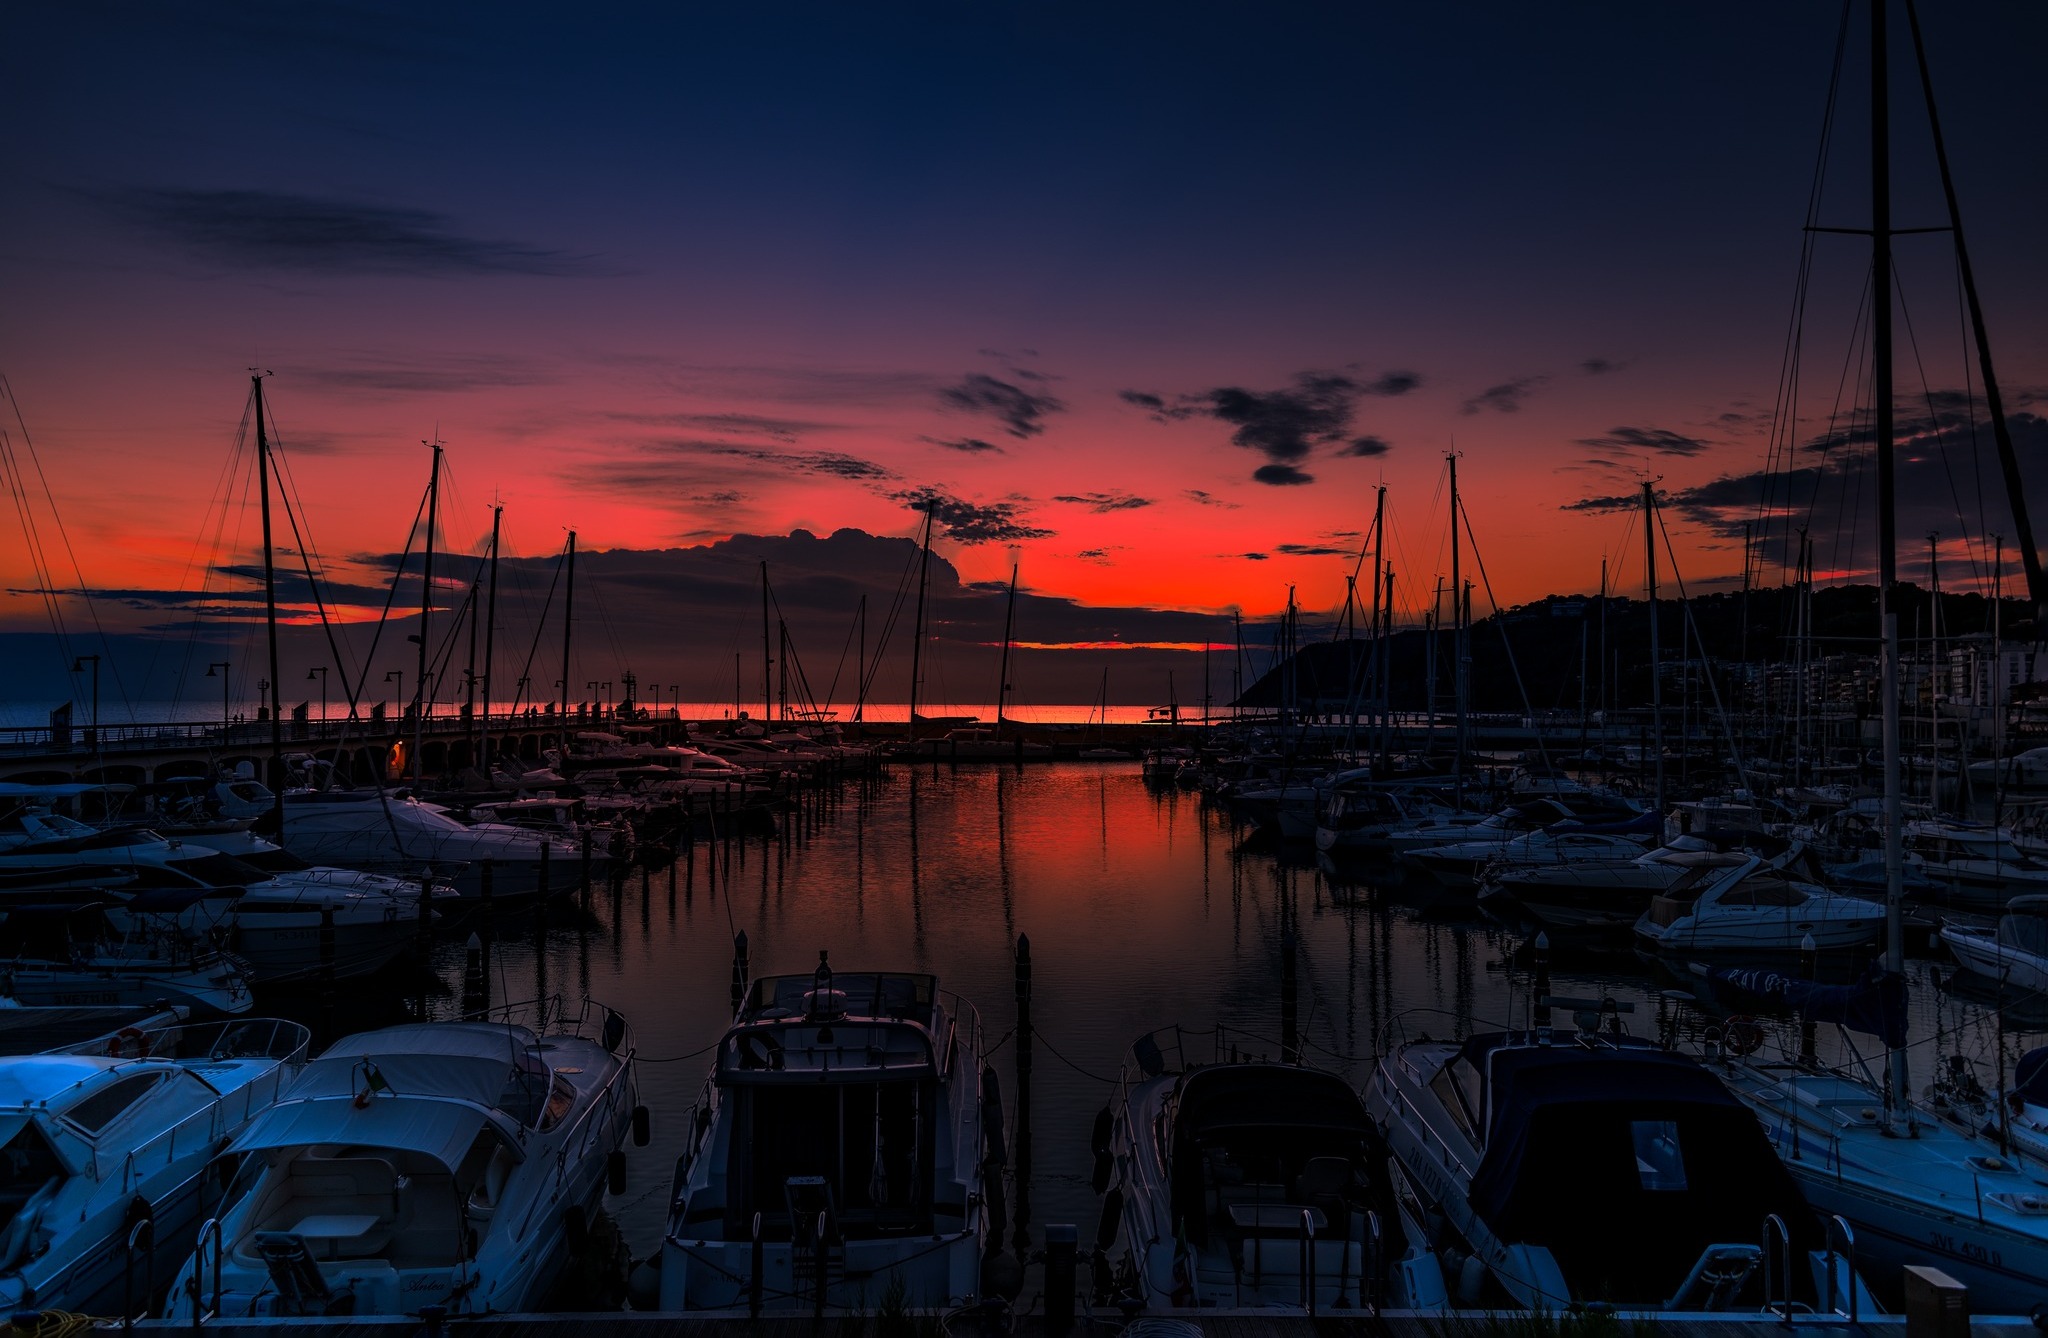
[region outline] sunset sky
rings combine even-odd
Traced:
[[[506,505],[506,548],[541,573],[571,526],[587,550],[717,549],[615,562],[657,574],[611,595],[644,674],[728,691],[741,602],[690,627],[664,610],[664,580],[715,558],[741,572],[792,531],[915,536],[918,498],[938,499],[938,551],[968,583],[1006,580],[1013,557],[1040,603],[1019,635],[1049,646],[1203,641],[1230,611],[1270,618],[1294,585],[1312,614],[1332,613],[1384,482],[1401,621],[1415,618],[1447,565],[1443,455],[1452,448],[1487,574],[1504,604],[1597,585],[1601,559],[1641,540],[1613,501],[1660,477],[1684,577],[1703,589],[1740,578],[1740,525],[1757,510],[1841,10],[1806,2],[1732,5],[1192,6],[575,6],[67,5],[15,11],[0,59],[8,206],[0,221],[0,363],[23,417],[7,423],[17,467],[31,439],[64,527],[31,498],[54,584],[120,593],[94,601],[108,633],[245,636],[256,525],[237,438],[252,366],[262,368],[302,519],[353,616],[373,616],[425,484],[429,437],[447,443],[444,544],[477,553],[494,496]],[[1927,6],[1929,52],[1994,345],[2029,477],[2047,472],[2048,110],[2038,79],[2048,10],[2014,0]],[[1942,529],[1946,581],[1981,573],[1983,535],[2012,529],[1966,363],[1948,241],[1935,234],[1900,241],[1904,537],[1917,580],[1928,529]],[[1815,447],[1856,397],[1864,242],[1830,235],[1816,242],[1793,444]],[[1852,431],[1841,451],[1803,453],[1822,571],[1850,577],[1872,566],[1870,496]],[[1820,223],[1867,221],[1865,5],[1850,25]],[[1895,18],[1898,226],[1944,222],[1901,7]],[[25,655],[51,627],[25,527],[12,518],[0,541],[0,631]],[[823,597],[809,638],[836,649],[853,610]],[[889,555],[863,590],[886,602],[898,575]],[[73,637],[93,627],[84,600],[58,602]],[[57,656],[19,682],[65,691]],[[827,539],[811,570],[849,572]]]

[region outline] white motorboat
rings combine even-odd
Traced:
[[[172,1260],[192,1249],[203,1213],[207,1170],[222,1144],[272,1103],[304,1058],[309,1033],[296,1023],[269,1019],[241,1019],[202,1025],[123,1029],[111,1038],[44,1054],[0,1058],[0,1264],[0,1309],[138,1315],[148,1301],[147,1252]],[[131,1237],[144,1217],[151,1223],[131,1254]]]
[[[1560,940],[1597,941],[1630,940],[1636,923],[1653,896],[1686,880],[1704,876],[1700,870],[1732,867],[1742,856],[1711,838],[1687,834],[1633,858],[1608,862],[1578,861],[1567,864],[1493,867],[1484,872],[1477,900],[1482,911],[1530,936],[1542,932]],[[1798,858],[1788,847],[1771,858],[1773,865]]]
[[[2048,787],[2048,747],[2038,747],[2024,750],[2008,758],[1979,761],[1968,765],[1967,774],[1974,787],[2017,789],[2034,789]]]
[[[813,974],[765,977],[753,982],[717,1051],[676,1176],[660,1264],[660,1310],[810,1310],[817,1305],[875,1309],[893,1289],[913,1307],[969,1304],[977,1297],[989,1213],[984,1190],[985,1128],[1000,1129],[1000,1110],[984,1113],[984,1041],[977,1012],[922,973],[832,973],[822,955]]]
[[[1182,1035],[1176,1029],[1139,1038],[1124,1066],[1113,1103],[1109,1150],[1118,1175],[1106,1198],[1105,1221],[1121,1221],[1121,1267],[1128,1289],[1152,1308],[1278,1308],[1309,1314],[1363,1307],[1379,1287],[1380,1218],[1374,1205],[1385,1207],[1384,1146],[1356,1092],[1339,1076],[1290,1063],[1189,1059]]]
[[[210,946],[179,934],[135,925],[118,933],[92,891],[51,894],[49,900],[33,904],[11,899],[0,922],[0,997],[41,1007],[180,1007],[198,1017],[245,1014],[253,1004],[250,986],[238,963]],[[195,893],[155,893],[170,914]]]
[[[1389,849],[1402,856],[1435,846],[1492,844],[1496,847],[1554,824],[1566,822],[1595,823],[1626,820],[1636,813],[1590,793],[1585,796],[1574,796],[1570,801],[1540,797],[1515,803],[1483,818],[1455,815],[1391,831],[1386,838]]]
[[[2048,895],[2014,897],[1994,929],[1951,923],[1944,924],[1938,935],[1961,966],[2001,985],[2032,993],[2048,992]]]
[[[549,866],[548,892],[560,893],[576,885],[582,876],[582,850],[576,844],[505,824],[481,823],[465,827],[435,804],[373,789],[291,791],[285,796],[284,846],[305,860],[414,877],[428,872],[453,884],[465,897],[480,894],[483,864],[493,866],[493,896],[506,899],[537,894],[543,863]],[[608,856],[601,849],[592,855],[591,877],[600,878],[609,866]]]
[[[225,1151],[238,1165],[219,1214],[219,1236],[207,1233],[180,1272],[166,1302],[165,1317],[211,1314],[226,1318],[307,1315],[408,1315],[435,1304],[458,1316],[532,1310],[557,1275],[602,1198],[614,1154],[645,1119],[636,1114],[630,1029],[612,1010],[586,1003],[581,1010],[526,1026],[510,1021],[454,1021],[402,1025],[345,1038],[321,1054]]]
[[[1634,926],[1638,944],[1655,952],[1798,952],[1805,944],[1824,952],[1873,946],[1884,936],[1884,907],[1860,898],[1837,895],[1795,879],[1752,853],[1724,867],[1702,864],[1698,877],[1683,879],[1655,895]]]
[[[1521,1308],[1558,1314],[1595,1302],[1627,1312],[1759,1312],[1778,1307],[1873,1315],[1877,1307],[1813,1214],[1749,1113],[1698,1062],[1640,1039],[1597,1030],[1601,1017],[1619,1021],[1597,1001],[1556,1000],[1559,1006],[1583,1008],[1582,1031],[1540,1029],[1400,1044],[1380,1060],[1365,1096],[1389,1146],[1405,1253],[1395,1271],[1397,1304],[1421,1308]],[[1779,1257],[1803,1261],[1791,1279],[1772,1275]]]
[[[1563,824],[1526,833],[1505,842],[1487,840],[1460,842],[1410,851],[1403,857],[1408,864],[1430,875],[1446,887],[1462,890],[1475,888],[1484,876],[1500,872],[1550,866],[1622,863],[1644,856],[1656,822],[1654,815],[1644,815],[1646,822],[1631,825],[1638,830],[1618,832],[1605,828],[1590,830],[1579,824]]]
[[[1958,906],[1995,911],[2013,897],[2031,892],[2048,894],[2048,864],[2023,850],[2015,833],[2009,829],[1949,820],[1930,820],[1905,823],[1904,847],[1916,870],[1934,886],[1942,899]]]

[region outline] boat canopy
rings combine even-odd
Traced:
[[[1234,1064],[1194,1070],[1182,1081],[1175,1104],[1174,1135],[1177,1144],[1183,1140],[1195,1142],[1230,1131],[1246,1129],[1270,1130],[1275,1133],[1322,1131],[1367,1134],[1373,1131],[1370,1119],[1356,1093],[1339,1076],[1318,1070],[1279,1064]]]
[[[236,1153],[326,1145],[405,1150],[420,1153],[455,1172],[485,1125],[493,1122],[488,1111],[466,1102],[432,1097],[375,1096],[361,1105],[347,1097],[288,1100],[262,1113],[229,1149]],[[517,1149],[517,1138],[507,1138],[507,1145]]]
[[[1818,1248],[1818,1233],[1803,1199],[1753,1114],[1699,1063],[1631,1037],[1610,1037],[1582,1045],[1561,1031],[1554,1045],[1537,1046],[1496,1033],[1469,1039],[1459,1056],[1484,1076],[1487,1138],[1469,1193],[1471,1206],[1503,1241],[1544,1246],[1556,1260],[1576,1297],[1658,1304],[1675,1294],[1707,1245],[1755,1241],[1766,1216],[1776,1213],[1789,1226],[1796,1249]]]
[[[1996,936],[2001,945],[2031,954],[2048,956],[2048,895],[2035,894],[2011,898],[1999,923]]]
[[[527,1028],[509,1024],[478,1022],[405,1024],[343,1038],[308,1065],[286,1094],[286,1099],[313,1099],[335,1096],[355,1097],[374,1088],[374,1095],[419,1096],[472,1102],[482,1107],[505,1109],[508,1088],[529,1086],[519,1078],[538,1074],[543,1096],[549,1068],[539,1057],[537,1037]]]

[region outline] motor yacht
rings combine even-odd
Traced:
[[[450,817],[439,805],[373,788],[289,791],[284,807],[284,845],[303,859],[417,878],[426,872],[453,885],[467,898],[480,895],[483,863],[493,865],[493,896],[506,899],[537,894],[544,850],[550,869],[549,892],[565,892],[581,878],[582,849],[575,843],[505,824],[483,823],[467,826]],[[610,863],[605,850],[594,851],[591,876],[602,877]]]
[[[999,1113],[984,1113],[984,1040],[977,1013],[925,973],[834,972],[823,955],[812,974],[763,977],[751,983],[721,1043],[677,1168],[660,1265],[661,1310],[809,1310],[818,1305],[873,1309],[895,1288],[913,1306],[965,1305],[977,1297],[988,1214],[984,1191],[985,1129],[1000,1128]]]
[[[1945,923],[1938,936],[1961,966],[2001,985],[2032,993],[2048,992],[2048,896],[2034,895],[2012,898],[1994,930],[1956,923]]]
[[[1391,831],[1386,838],[1391,851],[1401,856],[1432,847],[1456,844],[1470,846],[1482,844],[1503,845],[1524,835],[1558,823],[1571,822],[1590,824],[1624,821],[1637,816],[1636,810],[1590,792],[1569,799],[1537,798],[1515,803],[1483,818],[1456,815]]]
[[[408,1024],[350,1036],[327,1049],[225,1150],[235,1169],[219,1214],[219,1233],[205,1235],[178,1275],[165,1304],[166,1318],[189,1318],[194,1310],[224,1318],[412,1314],[435,1304],[456,1315],[530,1311],[541,1300],[600,1204],[613,1154],[646,1123],[636,1112],[630,1031],[622,1017],[598,1004],[562,1013],[503,1010],[492,1019]]]
[[[1886,928],[1884,907],[1861,898],[1837,895],[1799,880],[1755,854],[1744,854],[1724,866],[1701,863],[1697,877],[1683,879],[1655,895],[1634,926],[1639,946],[1653,952],[1795,952],[1807,948],[1831,951],[1875,946]]]
[[[0,1301],[0,1308],[136,1317],[148,1302],[147,1253],[174,1260],[192,1249],[207,1204],[209,1167],[222,1144],[270,1106],[305,1057],[309,1033],[296,1023],[271,1019],[241,1019],[207,1024],[122,1029],[109,1038],[41,1054],[0,1058]],[[133,1233],[145,1217],[151,1224],[131,1252]]]
[[[1759,842],[1768,867],[1804,868],[1805,852],[1773,838],[1689,835],[1672,838],[1660,847],[1632,858],[1605,862],[1588,861],[1522,867],[1496,866],[1483,872],[1477,898],[1479,907],[1493,918],[1530,936],[1543,932],[1557,942],[1591,946],[1631,942],[1635,925],[1655,895],[1739,862],[1746,848],[1729,844],[1733,841]]]
[[[1427,874],[1446,887],[1456,890],[1475,889],[1484,874],[1529,868],[1564,865],[1621,863],[1641,857],[1659,822],[1655,814],[1645,814],[1637,821],[1591,827],[1575,822],[1558,824],[1526,833],[1504,842],[1489,839],[1459,842],[1410,851],[1403,858],[1408,865]]]
[[[1307,1313],[1363,1307],[1379,1286],[1382,1209],[1386,1206],[1383,1144],[1356,1092],[1338,1075],[1295,1064],[1233,1059],[1216,1052],[1207,1063],[1190,1058],[1189,1038],[1174,1029],[1139,1038],[1124,1066],[1113,1103],[1110,1145],[1116,1177],[1106,1199],[1106,1215],[1121,1218],[1120,1263],[1129,1290],[1153,1308],[1278,1308]]]
[[[250,985],[238,962],[209,945],[193,941],[181,934],[136,925],[118,932],[107,916],[108,906],[89,889],[54,893],[34,904],[11,899],[0,922],[0,998],[41,1007],[179,1007],[204,1018],[246,1013],[252,1005]],[[193,894],[155,893],[152,902],[174,915]]]
[[[1828,1238],[1752,1117],[1698,1061],[1612,1030],[1625,1006],[1596,1001],[1553,1000],[1581,1012],[1581,1028],[1484,1033],[1461,1041],[1417,1040],[1396,1045],[1380,1060],[1364,1100],[1387,1137],[1406,1252],[1396,1272],[1396,1302],[1417,1307],[1517,1308],[1558,1313],[1595,1303],[1626,1311],[1752,1313],[1779,1306],[1839,1312],[1877,1310],[1844,1254],[1830,1251]],[[1772,1271],[1795,1257],[1802,1262],[1790,1280]]]

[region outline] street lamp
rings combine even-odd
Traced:
[[[327,712],[327,666],[316,666],[309,669],[307,679],[311,681],[317,677],[321,685],[321,714],[320,718],[323,726]]]
[[[74,673],[83,672],[86,663],[90,661],[92,678],[92,713],[93,747],[96,754],[100,748],[99,670],[101,656],[97,654],[76,656],[72,671]]]
[[[671,684],[670,689],[672,701],[672,711],[679,715],[680,699],[679,695],[680,689],[678,684]]]
[[[222,681],[223,707],[223,725],[225,729],[230,723],[229,700],[230,685],[228,671],[230,666],[228,661],[209,663],[206,674],[209,677],[220,677]]]
[[[269,719],[272,713],[269,707],[271,683],[267,678],[259,678],[259,719]]]
[[[394,693],[395,704],[399,706],[402,719],[404,706],[402,681],[404,670],[390,670],[385,674],[384,681],[398,683]]]
[[[593,707],[600,718],[602,717],[602,703],[598,693],[601,681],[593,680],[586,683],[586,687],[591,694]]]

